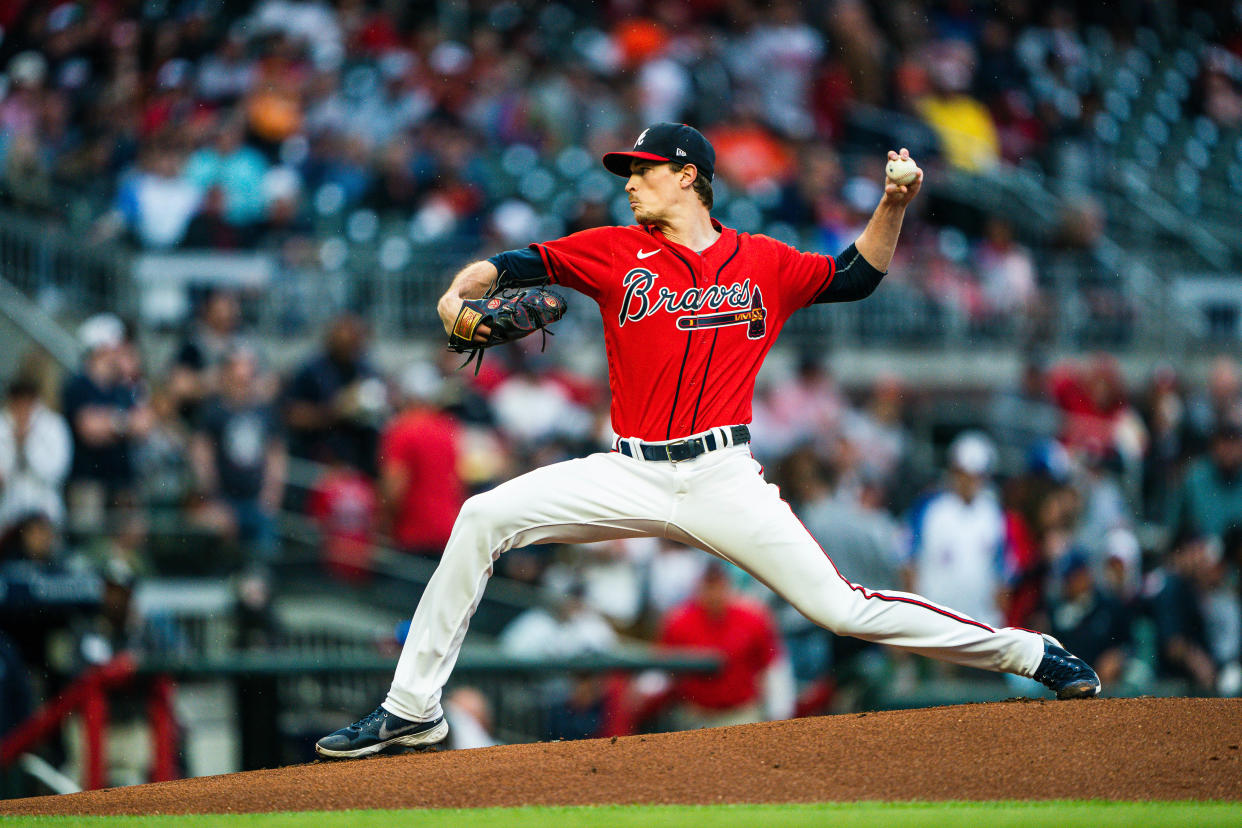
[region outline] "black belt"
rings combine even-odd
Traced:
[[[691,459],[704,453],[725,447],[719,443],[716,433],[713,431],[699,437],[689,438],[668,443],[637,443],[643,460],[677,462]],[[751,438],[747,425],[736,425],[729,427],[733,445],[748,443]],[[618,451],[626,456],[635,457],[631,440],[622,439],[618,441]]]

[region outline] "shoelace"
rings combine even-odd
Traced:
[[[349,729],[360,732],[374,722],[378,721],[383,715],[384,711],[382,707],[377,707],[374,711],[350,726]]]

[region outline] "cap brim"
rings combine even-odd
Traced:
[[[643,160],[663,162],[667,162],[671,159],[652,153],[631,151],[629,152],[611,152],[604,155],[602,161],[606,169],[616,175],[628,178],[631,174],[631,160]]]

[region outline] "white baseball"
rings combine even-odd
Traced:
[[[889,160],[886,165],[886,177],[898,185],[907,185],[913,183],[917,177],[918,168],[914,160],[900,157],[894,160]]]

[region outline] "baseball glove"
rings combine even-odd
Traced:
[[[547,335],[552,334],[546,327],[561,318],[567,310],[566,300],[560,295],[542,287],[494,289],[482,298],[464,301],[449,336],[448,347],[452,351],[469,354],[462,367],[476,360],[476,375],[481,365],[483,353],[486,349],[523,338],[538,330],[544,334],[544,347]],[[486,342],[477,342],[472,339],[479,325],[487,325],[490,330]]]

